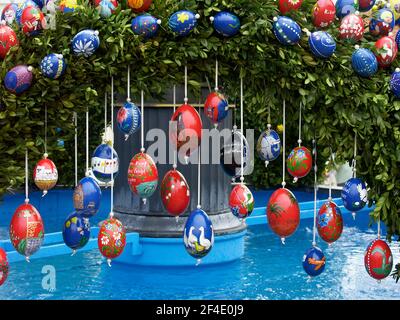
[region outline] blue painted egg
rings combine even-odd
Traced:
[[[342,190],[341,195],[344,207],[351,212],[355,212],[360,210],[367,204],[368,200],[368,194],[367,190],[366,185],[361,179],[357,178],[351,178],[347,180]]]
[[[300,39],[301,35],[301,29],[299,25],[295,21],[288,17],[282,16],[274,17],[273,31],[276,37],[281,44],[288,45],[293,45],[298,43]]]
[[[338,18],[342,18],[351,13],[354,13],[359,10],[358,9],[359,7],[358,0],[337,0],[336,3],[335,8],[336,6],[336,15]]]
[[[145,15],[140,15],[136,17],[132,20],[131,27],[133,32],[137,35],[142,35],[146,38],[150,38],[155,36],[157,33],[159,29],[159,25],[161,22],[161,20],[157,20],[155,17],[148,14],[143,14]]]
[[[43,9],[44,4],[45,6],[45,1],[43,0],[31,0],[41,9]]]
[[[89,177],[85,177],[79,181],[78,185],[75,187],[73,195],[73,201],[75,210],[84,217],[91,217],[95,215],[98,211],[100,206],[102,192],[97,182],[93,178]]]
[[[184,244],[187,251],[191,256],[197,259],[200,259],[204,257],[209,253],[212,248],[214,241],[214,234],[213,227],[211,221],[206,212],[201,209],[194,209],[189,216],[186,222],[184,230]]]
[[[75,55],[79,55],[77,56],[83,55],[84,57],[88,57],[92,55],[93,55],[100,45],[99,32],[94,30],[88,29],[80,31],[78,34],[77,33],[74,37],[72,41],[72,49]]]
[[[240,28],[240,22],[239,18],[235,15],[229,12],[228,12],[223,11],[216,14],[212,21],[213,21],[213,25],[215,30],[220,34],[226,37],[230,37],[235,35],[239,32]]]
[[[4,84],[7,90],[15,94],[21,94],[30,88],[32,83],[33,75],[32,71],[32,67],[24,65],[18,65],[6,73],[4,80]]]
[[[3,9],[1,14],[1,18],[0,20],[5,20],[8,25],[12,25],[13,23],[16,19],[16,14],[18,9],[18,5],[14,3],[8,3]],[[22,11],[21,14],[22,16]]]
[[[313,247],[309,249],[308,249],[304,255],[303,258],[303,267],[305,271],[309,276],[314,277],[319,275],[323,272],[325,268],[326,260],[325,256],[321,249],[317,247]]]
[[[126,140],[130,135],[134,133],[140,128],[141,124],[141,113],[138,107],[134,103],[126,101],[119,110],[117,116],[117,124],[119,129],[125,134]]]
[[[172,31],[176,33],[180,36],[185,36],[189,34],[196,26],[197,24],[197,20],[200,16],[196,14],[196,16],[193,12],[186,10],[180,10],[182,11],[175,12],[169,19],[169,26]]]
[[[386,8],[383,8],[373,13],[369,23],[369,28],[370,32],[374,35],[387,36],[393,29],[395,25],[395,18],[393,13],[390,9]]]
[[[366,12],[372,9],[372,8],[375,4],[376,0],[359,0],[359,11],[362,12]]]
[[[219,92],[211,92],[207,97],[206,101],[204,105],[204,111],[206,115],[211,121],[214,125],[215,125],[222,121],[228,114],[229,109],[229,105],[227,100],[224,95]]]
[[[323,31],[318,31],[311,33],[311,34],[309,38],[309,45],[312,52],[316,57],[321,58],[328,58],[332,56],[336,49],[336,43],[332,36],[327,32]]]
[[[369,77],[376,73],[378,68],[378,63],[376,57],[372,51],[368,49],[363,48],[359,48],[354,51],[352,55],[352,66],[356,73],[362,77]]]
[[[278,158],[280,154],[281,147],[281,143],[280,138],[277,132],[273,130],[267,130],[262,132],[257,142],[256,148],[259,156],[262,160],[267,161],[272,161]]]
[[[42,74],[47,77],[53,79],[57,79],[62,76],[65,72],[66,68],[66,64],[65,60],[61,54],[56,54],[52,53],[52,54],[47,55],[41,62],[40,66]]]
[[[37,8],[38,8],[37,4],[31,0],[26,0],[26,1],[18,3],[17,6],[17,8],[15,18],[18,24],[21,26],[21,20],[22,14],[25,8],[29,7],[30,6]]]
[[[400,29],[396,34],[395,39],[398,49],[400,49]]]
[[[397,70],[391,75],[390,84],[390,88],[391,92],[395,95],[396,98],[400,98],[400,71],[399,69],[395,69]]]
[[[63,229],[62,233],[64,242],[68,247],[74,250],[77,250],[84,247],[88,243],[90,236],[90,226],[89,219],[82,216],[76,212],[74,212],[68,216],[63,225]]]
[[[100,181],[108,183],[117,176],[119,169],[119,160],[118,156],[116,152],[109,144],[103,143],[96,148],[92,156],[91,162],[92,166],[92,170],[95,177]]]

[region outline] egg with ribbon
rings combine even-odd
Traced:
[[[364,34],[364,23],[361,17],[356,14],[349,14],[342,19],[339,30],[339,37],[342,39],[348,39],[352,40],[357,41],[361,40]]]
[[[72,212],[66,219],[64,223],[62,232],[64,243],[70,248],[74,251],[84,247],[88,242],[90,238],[90,226],[89,219],[82,216],[76,212]]]
[[[138,107],[133,103],[127,100],[122,107],[118,110],[117,117],[117,125],[120,131],[125,134],[125,139],[128,139],[130,135],[131,135],[138,131],[141,125],[141,113]]]
[[[375,4],[376,0],[359,0],[359,11],[362,12],[366,12],[372,9]]]
[[[254,209],[255,201],[252,193],[246,185],[242,184],[237,184],[232,190],[230,194],[229,201],[229,206],[233,215],[240,219],[244,219],[251,215]]]
[[[400,69],[398,68],[396,68],[395,72],[391,74],[390,84],[389,82],[391,92],[395,95],[395,97],[399,99],[400,97]]]
[[[115,11],[118,6],[118,1],[116,0],[95,0],[94,3],[96,8],[100,15],[101,16],[106,18],[111,16]]]
[[[297,178],[301,178],[306,176],[310,171],[312,167],[312,157],[311,153],[309,149],[303,146],[300,146],[293,149],[290,153],[287,159],[287,167],[288,171],[293,177]]]
[[[357,49],[353,52],[351,60],[353,69],[359,76],[367,78],[370,77],[377,72],[378,68],[378,63],[376,57],[372,51],[368,49],[364,48],[355,48]]]
[[[198,208],[191,212],[186,222],[184,229],[184,244],[187,252],[193,257],[197,259],[200,259],[206,256],[211,250],[213,246],[214,242],[214,232],[211,220],[210,219],[206,212],[199,208]]]
[[[199,15],[187,10],[180,10],[182,11],[175,12],[169,19],[168,25],[172,31],[180,36],[185,36],[189,34],[196,26],[197,25],[197,21],[200,17],[200,15]]]
[[[339,239],[342,233],[343,229],[343,220],[341,212],[339,207],[332,201],[328,201],[322,205],[318,212],[316,221],[318,233],[323,240],[328,243],[332,243]]]
[[[348,179],[342,189],[341,196],[344,207],[351,212],[355,212],[361,210],[367,204],[368,200],[368,194],[367,190],[366,185],[361,179],[357,178],[352,178]]]
[[[28,203],[24,203],[16,209],[10,223],[9,232],[11,242],[16,251],[28,259],[32,255],[40,249],[44,238],[44,228],[42,219],[37,209],[32,205]]]
[[[336,9],[334,3],[330,0],[318,0],[315,4],[312,11],[312,19],[314,26],[321,28],[324,28],[329,26],[335,19]]]
[[[1,42],[0,49],[0,58],[4,59],[12,47],[16,47],[20,44],[19,43],[17,36],[13,29],[6,25],[4,21],[0,21],[0,44]]]
[[[159,25],[161,24],[161,20],[160,19],[156,19],[155,17],[148,14],[143,14],[145,15],[140,15],[134,18],[131,23],[131,28],[133,32],[137,35],[141,35],[145,37],[145,38],[149,38],[154,37],[157,33],[159,29]]]
[[[5,282],[8,276],[9,272],[9,266],[8,261],[7,254],[3,248],[0,248],[0,287]]]
[[[128,183],[132,192],[137,195],[141,198],[145,199],[151,196],[155,191],[157,187],[158,183],[158,171],[155,163],[151,156],[143,152],[140,152],[133,157],[130,162],[128,170]]]
[[[32,84],[33,75],[32,70],[34,69],[30,66],[24,65],[18,65],[6,73],[4,80],[4,84],[7,90],[15,94],[21,94],[30,88]]]
[[[398,51],[397,45],[394,39],[390,36],[383,36],[375,42],[375,46],[377,50],[376,52],[376,56],[379,67],[384,68],[385,68],[391,65],[395,59],[397,55]]]
[[[30,36],[36,35],[40,33],[40,31],[46,28],[46,20],[44,15],[38,7],[28,6],[23,10],[21,18],[22,31],[27,35]]]
[[[280,154],[281,148],[281,143],[280,138],[277,132],[273,130],[266,130],[261,133],[259,137],[256,145],[256,149],[259,156],[262,160],[269,162],[274,160],[278,158]]]
[[[336,43],[332,36],[327,32],[323,31],[318,31],[311,33],[308,40],[311,51],[316,57],[326,59],[332,56],[336,49]]]
[[[79,7],[78,5],[78,1],[76,0],[61,0],[59,3],[59,10],[64,13],[69,13],[73,12]]]
[[[243,134],[238,130],[233,130],[231,137],[226,141],[224,141],[224,144],[220,151],[220,163],[223,169],[226,174],[232,177],[237,177],[241,175],[241,162],[243,158],[243,173],[246,174],[251,163],[250,158],[250,148],[247,140]],[[243,147],[243,153],[242,150],[242,145]]]
[[[148,10],[152,3],[152,0],[127,0],[127,3],[128,5],[133,11],[138,12],[143,12]]]
[[[7,24],[11,26],[16,20],[16,14],[18,9],[18,5],[14,3],[8,3],[3,9],[1,14],[1,18],[0,20],[4,20],[6,23]]]
[[[81,31],[75,35],[72,41],[72,50],[75,55],[80,56],[88,57],[94,54],[97,49],[98,49],[100,44],[99,33],[97,30],[86,29]]]
[[[326,262],[326,258],[323,252],[320,248],[316,247],[311,247],[311,248],[307,250],[303,257],[303,267],[305,271],[309,276],[314,277],[319,275],[324,271]]]
[[[84,217],[91,217],[95,215],[98,211],[100,206],[102,193],[100,187],[96,181],[91,177],[85,177],[80,180],[78,184],[75,188],[73,194],[73,203],[74,207],[78,214]]]
[[[303,0],[279,0],[278,6],[281,13],[284,14],[292,10],[297,10],[301,7]]]
[[[225,119],[228,114],[229,108],[228,102],[224,95],[218,92],[213,92],[208,95],[204,105],[204,111],[206,115],[211,121],[214,125],[216,125],[224,119]]]
[[[277,39],[281,44],[286,45],[292,45],[296,44],[300,41],[301,35],[301,29],[299,25],[295,21],[288,17],[283,16],[273,17],[273,31]]]
[[[373,278],[377,280],[381,280],[389,276],[392,269],[393,263],[393,258],[392,253],[390,248],[386,242],[378,238],[372,241],[368,246],[365,252],[364,257],[364,263],[367,273]]]
[[[97,147],[93,153],[91,160],[92,170],[95,177],[100,181],[107,183],[111,182],[117,175],[119,171],[119,159],[118,155],[114,149],[107,143],[103,143]]]
[[[39,160],[35,166],[33,172],[33,179],[36,186],[41,190],[43,190],[43,195],[47,194],[47,191],[53,188],[56,184],[58,180],[58,172],[54,162],[47,157],[46,153],[43,158],[44,159]]]
[[[184,176],[178,170],[174,169],[167,172],[164,177],[161,183],[161,198],[163,205],[165,209],[170,215],[174,216],[178,216],[184,213],[188,207],[190,203],[190,193],[189,186]]]
[[[342,18],[349,14],[354,13],[357,11],[358,11],[359,7],[358,0],[337,0],[335,5],[336,9],[336,16],[341,19]]]
[[[22,25],[21,20],[22,15],[25,8],[30,7],[36,7],[38,8],[37,4],[34,1],[30,0],[27,0],[20,2],[17,4],[17,8],[15,18],[18,24],[19,25],[21,26]]]
[[[64,55],[51,53],[43,58],[40,64],[40,67],[42,74],[48,78],[53,79],[57,79],[61,77],[65,73],[67,65],[63,56]]]
[[[108,260],[108,264],[110,265],[112,259],[116,258],[121,255],[126,245],[126,232],[125,228],[119,220],[115,218],[108,218],[102,222],[98,235],[98,247],[101,254]]]
[[[239,32],[241,24],[239,18],[235,15],[229,12],[223,11],[218,13],[215,16],[210,18],[213,24],[214,28],[217,32],[218,33],[225,37],[230,37],[235,35]]]
[[[382,8],[381,10],[375,11],[370,19],[369,26],[370,33],[374,34],[372,35],[377,35],[386,36],[392,31],[395,25],[395,20],[393,12],[390,9],[386,8]]]

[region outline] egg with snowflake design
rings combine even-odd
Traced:
[[[10,223],[9,232],[11,242],[16,251],[28,259],[32,255],[40,249],[44,238],[44,228],[41,216],[35,207],[28,203],[24,203],[16,209]]]
[[[328,201],[322,205],[317,215],[316,221],[318,233],[323,240],[328,243],[332,243],[339,239],[342,233],[343,229],[343,220],[340,209],[333,201]]]
[[[389,82],[391,92],[395,95],[396,98],[400,98],[400,69],[398,68],[396,68],[395,72],[391,74],[390,84]]]
[[[62,232],[64,243],[70,248],[74,251],[84,247],[88,242],[90,238],[90,226],[89,219],[82,216],[76,212],[72,212],[66,219],[64,223]]]
[[[144,152],[140,152],[133,157],[130,162],[128,169],[128,183],[132,192],[142,198],[145,199],[151,196],[155,191],[157,187],[158,183],[158,171],[155,163],[151,156]]]
[[[143,12],[148,10],[152,3],[152,0],[127,0],[127,3],[128,5],[133,11],[138,12]]]
[[[155,18],[155,17],[148,14],[144,14],[136,17],[132,20],[131,24],[131,28],[133,32],[137,35],[141,35],[147,38],[155,37],[159,29],[159,25],[161,24],[161,20]]]
[[[224,144],[220,151],[220,163],[223,169],[226,174],[232,177],[237,177],[241,175],[241,163],[243,158],[243,173],[247,174],[249,169],[251,166],[250,152],[250,148],[246,138],[239,130],[233,130],[231,137],[226,141],[224,141]],[[243,152],[241,151],[243,146]]]
[[[186,180],[182,174],[178,170],[174,169],[167,172],[164,177],[161,183],[160,193],[162,202],[165,209],[170,215],[174,216],[178,216],[184,213],[188,207],[190,203],[190,193],[189,186]]]
[[[108,263],[110,264],[110,260],[116,258],[121,255],[126,245],[126,232],[125,228],[119,220],[115,218],[108,218],[102,222],[98,235],[98,247],[100,252],[104,257],[108,259]]]
[[[348,39],[352,40],[357,41],[361,40],[364,34],[364,23],[361,17],[356,14],[349,14],[342,19],[339,30],[339,37],[342,39]]]
[[[370,33],[374,34],[372,35],[377,35],[386,36],[392,31],[395,25],[395,20],[393,12],[390,9],[386,8],[382,8],[381,10],[375,11],[370,19],[369,26]]]
[[[85,177],[80,180],[78,184],[75,188],[73,194],[73,203],[74,207],[78,214],[82,215],[84,217],[91,217],[95,215],[98,211],[100,206],[102,193],[99,185],[93,178],[89,177]]]
[[[341,19],[349,14],[354,13],[357,11],[358,11],[359,7],[358,0],[337,0],[335,5],[336,9],[336,16]]]
[[[312,157],[311,153],[308,148],[301,146],[293,149],[290,153],[287,159],[287,167],[288,171],[293,177],[297,178],[301,178],[306,176],[310,171],[312,167]]]
[[[261,159],[268,162],[276,159],[279,157],[281,149],[281,143],[280,138],[277,132],[273,130],[266,130],[261,133],[258,139],[256,147],[257,152],[260,158]]]
[[[43,159],[39,160],[34,168],[33,173],[33,179],[37,187],[41,190],[43,190],[43,195],[47,194],[47,191],[53,188],[56,184],[58,180],[58,172],[54,162],[47,157],[46,153]]]
[[[364,48],[358,48],[353,52],[351,60],[353,69],[359,76],[367,78],[370,77],[377,72],[378,68],[378,63],[376,58],[374,54],[371,50]]]
[[[9,272],[9,266],[8,261],[7,254],[3,248],[0,248],[0,287],[5,282],[8,276]]]
[[[1,18],[0,20],[4,20],[7,24],[11,26],[16,20],[16,14],[18,7],[18,5],[14,3],[8,3],[3,9],[1,14]]]
[[[309,276],[314,277],[319,275],[324,271],[326,262],[326,258],[323,252],[320,248],[316,247],[311,247],[311,248],[307,250],[303,257],[303,267],[305,271]]]
[[[67,67],[65,60],[61,54],[56,54],[52,53],[43,58],[40,65],[40,68],[43,75],[51,79],[57,79],[61,77],[65,72],[66,70],[66,65]]]
[[[366,185],[361,179],[357,178],[352,178],[348,179],[342,189],[341,196],[344,207],[351,212],[355,212],[361,210],[367,204],[368,200],[368,194],[367,190]]]
[[[242,184],[237,184],[232,190],[230,194],[229,201],[229,206],[231,210],[232,214],[241,219],[244,219],[251,215],[254,209],[255,201],[252,193],[246,185]]]
[[[303,0],[279,0],[278,6],[281,13],[284,14],[292,10],[297,10],[301,7]]]
[[[24,0],[26,1],[19,2],[17,5],[16,15],[15,18],[18,24],[19,25],[21,26],[22,25],[21,20],[22,14],[25,8],[30,7],[36,7],[38,8],[36,3],[34,1],[30,0]]]
[[[332,56],[336,49],[336,43],[332,36],[328,33],[324,31],[317,31],[310,34],[308,42],[311,50],[314,55],[319,58],[328,58]]]
[[[1,42],[0,49],[0,58],[4,59],[12,47],[15,47],[19,45],[19,42],[16,34],[13,29],[6,25],[5,25],[4,21],[0,21],[0,44]]]
[[[170,29],[175,33],[180,36],[185,36],[189,34],[197,25],[197,20],[200,16],[199,15],[187,10],[180,10],[182,11],[175,12],[169,19],[169,20],[168,24]]]
[[[31,87],[33,76],[33,72],[32,74],[33,69],[31,66],[23,65],[18,65],[6,73],[4,80],[4,84],[7,90],[15,94],[21,94],[27,90]]]
[[[235,15],[229,12],[224,11],[217,13],[215,16],[210,18],[213,24],[214,29],[221,35],[225,37],[231,37],[235,35],[239,32],[241,24],[239,18]]]
[[[330,0],[318,0],[315,4],[312,11],[312,19],[314,26],[321,28],[325,28],[329,26],[335,19],[336,9],[334,3]]]
[[[127,100],[119,110],[117,114],[117,125],[120,131],[125,134],[125,139],[128,139],[128,137],[136,132],[140,129],[141,123],[141,113],[138,107],[133,103]]]
[[[274,192],[269,199],[266,210],[268,224],[272,231],[280,237],[284,241],[283,239],[293,234],[297,229],[299,225],[300,221],[300,209],[297,200],[293,193],[289,190],[285,188],[281,188],[274,191]]]
[[[397,45],[394,39],[390,36],[384,36],[382,37],[376,41],[375,46],[377,50],[376,52],[376,56],[378,64],[381,68],[385,68],[391,65],[395,59],[397,55],[398,51]]]
[[[72,41],[72,49],[74,54],[78,56],[91,57],[96,51],[100,47],[99,31],[95,30],[86,29],[81,31],[75,35]]]
[[[299,25],[295,21],[288,17],[282,16],[272,18],[274,22],[273,25],[273,31],[277,39],[281,44],[286,45],[293,45],[297,44],[300,40],[301,34],[301,29]]]
[[[359,11],[362,12],[366,12],[371,10],[375,4],[376,0],[359,0]]]
[[[94,3],[96,8],[100,15],[101,16],[106,18],[111,16],[115,11],[118,6],[118,1],[116,0],[95,0]]]
[[[22,31],[27,35],[30,36],[39,35],[40,31],[46,28],[46,20],[44,15],[38,7],[28,6],[23,10],[21,18]]]
[[[381,280],[389,276],[392,269],[393,263],[393,258],[392,253],[390,248],[386,242],[380,239],[374,239],[368,246],[365,252],[364,259],[364,263],[367,273],[373,278],[377,280]]]
[[[92,170],[94,175],[98,180],[106,183],[110,182],[115,179],[118,174],[119,170],[119,159],[118,155],[114,149],[109,145],[107,143],[103,143],[97,147],[93,153],[91,160]]]
[[[69,13],[73,12],[79,7],[78,2],[77,0],[60,0],[59,5],[59,10],[64,13]]]
[[[185,247],[187,252],[193,257],[197,259],[200,259],[206,256],[211,250],[213,246],[214,242],[214,232],[211,220],[205,211],[199,208],[198,208],[191,212],[187,220],[184,228],[183,237]]]
[[[218,92],[213,92],[208,95],[208,96],[205,102],[204,107],[204,111],[206,115],[211,121],[213,124],[217,124],[223,120],[227,116],[229,109],[228,101],[227,100],[224,95]]]

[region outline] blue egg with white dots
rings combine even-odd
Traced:
[[[295,21],[290,18],[283,16],[275,17],[274,16],[273,31],[276,37],[281,44],[288,45],[294,45],[298,43],[301,37],[301,29],[299,25]]]
[[[318,31],[311,33],[309,37],[309,45],[312,52],[316,57],[321,58],[328,58],[332,56],[336,49],[336,43],[332,36],[327,32],[323,31]]]
[[[371,76],[377,72],[378,68],[378,63],[376,57],[372,51],[368,49],[364,48],[359,48],[354,51],[351,58],[352,66],[355,72],[362,77],[366,78]]]
[[[62,76],[65,72],[66,68],[66,64],[65,60],[61,54],[56,54],[52,53],[43,58],[40,65],[40,68],[43,75],[51,79],[57,79]]]
[[[395,95],[396,98],[400,98],[400,69],[396,69],[396,70],[391,76],[390,83],[390,88],[391,92]]]
[[[398,31],[397,32],[395,38],[395,42],[396,42],[398,49],[400,46],[400,30]]]

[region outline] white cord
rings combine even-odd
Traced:
[[[131,101],[130,94],[130,67],[128,64],[127,75],[127,101],[129,102]]]
[[[313,141],[314,147],[314,212],[313,231],[313,240],[312,244],[315,248],[316,244],[316,226],[317,206],[317,149],[316,140],[315,137]]]
[[[285,104],[285,100],[283,100],[283,158],[282,163],[283,161],[282,181],[282,186],[284,189],[286,184],[285,179],[285,158],[285,148],[286,130],[286,122],[285,118],[286,116],[285,114],[286,110]]]
[[[141,152],[145,153],[144,142],[144,92],[145,91],[141,90],[141,116],[142,120],[141,129]]]
[[[113,113],[114,106],[114,84],[113,77],[111,77],[111,129],[112,133],[111,142],[111,163],[112,167],[111,174],[111,189],[110,194],[111,192],[110,199],[110,209],[111,207],[110,214],[111,219],[114,215],[113,209],[114,207],[114,178],[113,174],[114,168],[114,111]]]
[[[381,235],[381,227],[380,212],[379,214],[378,221],[377,225],[378,223],[378,230],[377,228],[378,234],[378,239],[380,239]]]
[[[45,105],[45,139],[44,146],[45,154],[47,154],[47,105]]]
[[[89,173],[89,110],[87,107],[86,116],[86,175],[90,174]]]
[[[105,101],[104,108],[104,132],[106,135],[107,129],[107,92],[105,92],[105,98],[104,96]]]
[[[302,104],[300,101],[299,117],[299,137],[298,142],[300,148],[302,142],[301,138],[301,134],[302,120]]]
[[[332,170],[330,170],[329,175],[329,192],[328,201],[331,202],[332,200],[332,176],[333,178]],[[331,159],[332,165],[334,165],[333,154],[332,152],[331,154]]]
[[[75,131],[75,168],[75,186],[79,185],[78,184],[78,146],[77,148],[78,143],[77,126],[77,114],[75,111],[73,114],[74,119]]]
[[[26,149],[25,158],[25,202],[26,204],[29,203],[29,189],[28,184],[29,180],[28,163],[28,149]]]
[[[184,91],[185,95],[184,98],[184,102],[187,106],[188,100],[188,84],[187,69],[187,65],[185,65],[185,74],[184,78],[185,84]]]
[[[241,138],[241,175],[240,180],[242,184],[244,181],[244,159],[243,155],[244,149],[244,140],[243,142],[244,136],[244,126],[243,107],[243,77],[241,77],[240,82],[240,112],[241,126],[241,130],[240,130],[242,135]]]
[[[215,90],[217,93],[219,89],[218,80],[218,61],[216,58],[216,63],[215,78]]]
[[[353,178],[356,178],[356,164],[357,148],[357,136],[355,132],[354,141],[354,151],[353,166],[352,171],[353,169]]]
[[[198,148],[198,184],[197,186],[198,190],[198,196],[197,194],[198,201],[197,208],[200,209],[201,209],[201,143]],[[200,110],[200,105],[199,108]]]
[[[176,108],[176,85],[174,85],[173,88],[173,114],[175,114]],[[173,156],[173,168],[176,169],[177,167],[177,151],[174,147]]]

